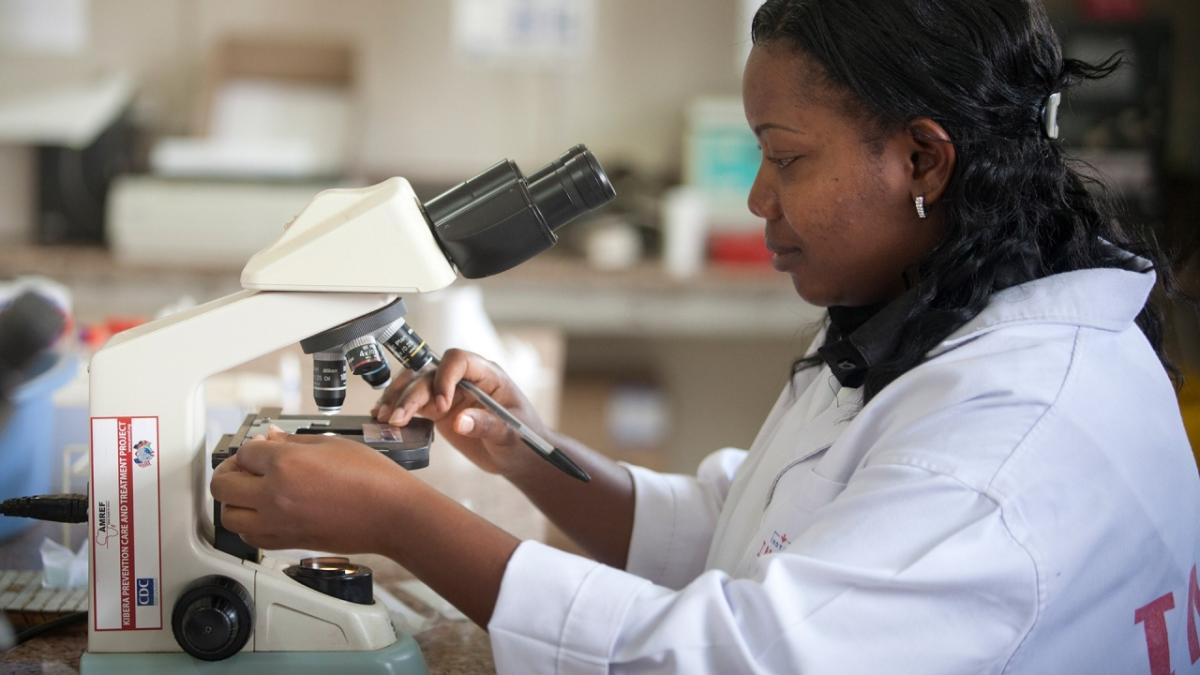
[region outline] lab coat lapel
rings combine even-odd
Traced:
[[[805,372],[796,378],[795,388],[784,393],[772,414],[770,422],[756,440],[748,458],[739,471],[726,502],[735,506],[722,511],[709,553],[707,567],[731,571],[744,557],[761,527],[770,491],[781,475],[813,458],[831,446],[861,406],[861,391],[842,388],[826,366]]]
[[[794,448],[791,463],[803,461],[828,448],[835,442],[862,407],[862,390],[841,387],[833,376],[829,375],[829,386],[834,390],[832,399],[825,408],[812,417],[798,432],[797,437],[785,440]]]
[[[800,408],[786,420],[765,450],[765,458],[749,481],[748,494],[762,495],[753,505],[731,519],[729,531],[723,538],[722,550],[714,555],[710,551],[710,561],[738,576],[743,576],[758,557],[787,546],[786,534],[793,536],[802,530],[813,511],[834,498],[844,487],[844,483],[836,484],[819,476],[815,471],[861,406],[861,389],[840,388],[830,373],[832,395],[823,396],[826,405],[813,416]],[[782,537],[781,541],[773,543],[774,536]]]
[[[780,454],[785,454],[790,458],[772,472],[770,488],[767,493],[767,503],[763,505],[764,510],[769,504],[775,488],[784,474],[801,465],[824,467],[831,459],[827,453],[818,459],[811,461],[816,455],[827,452],[842,434],[861,407],[861,389],[839,388],[828,406],[809,421],[795,428],[790,437],[780,437],[775,439],[774,445],[778,446]],[[844,483],[840,473],[835,470],[836,476],[826,476]],[[790,454],[787,450],[788,445],[794,449]],[[835,465],[842,462],[834,461]]]

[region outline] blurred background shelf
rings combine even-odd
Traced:
[[[457,283],[475,283],[483,290],[485,307],[493,320],[500,324],[528,324],[552,326],[570,337],[754,337],[787,339],[798,335],[806,323],[819,319],[822,312],[798,299],[787,278],[767,267],[708,266],[697,277],[683,280],[670,277],[655,263],[645,262],[619,272],[592,269],[581,259],[546,254],[499,276],[477,281],[461,280]],[[199,303],[239,289],[239,270],[221,266],[182,268],[176,266],[118,262],[107,250],[90,247],[47,247],[20,245],[0,248],[0,270],[9,275],[42,275],[67,285],[75,298],[77,318],[86,322],[117,314],[149,316],[187,295]]]

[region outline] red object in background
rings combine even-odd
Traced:
[[[144,317],[108,317],[104,322],[95,324],[81,325],[79,331],[79,339],[86,346],[94,350],[98,349],[104,345],[112,335],[139,326],[147,321]]]
[[[144,317],[130,316],[116,316],[112,317],[108,317],[106,321],[106,326],[110,334],[116,334],[141,325],[147,321]]]
[[[1102,21],[1134,21],[1143,19],[1146,14],[1146,0],[1077,0],[1079,11],[1083,19]]]
[[[723,263],[746,263],[757,264],[770,262],[772,254],[766,247],[763,232],[759,231],[736,233],[710,233],[708,237],[708,246],[709,258],[712,262]]]

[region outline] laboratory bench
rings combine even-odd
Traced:
[[[397,585],[410,577],[402,568],[381,558],[373,557],[369,562],[375,572],[380,585],[432,620],[431,625],[414,636],[419,645],[431,675],[489,675],[495,673],[489,639],[487,633],[470,621],[446,618],[407,594]],[[0,654],[0,671],[6,675],[59,674],[78,673],[81,655],[87,646],[87,624],[81,621],[43,634]],[[56,537],[59,531],[58,524],[40,523],[21,535],[0,544],[0,569],[26,569],[39,567],[38,546],[43,536]]]

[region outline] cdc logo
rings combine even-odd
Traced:
[[[136,604],[139,606],[152,606],[156,604],[155,585],[155,578],[136,578]]]

